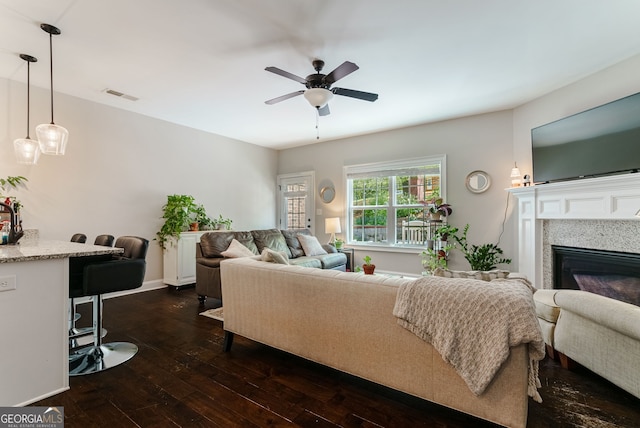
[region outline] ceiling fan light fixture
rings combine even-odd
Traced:
[[[333,97],[333,93],[329,90],[324,88],[312,88],[308,89],[304,92],[304,96],[311,105],[312,106],[318,109],[325,106]]]

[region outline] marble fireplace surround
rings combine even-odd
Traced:
[[[552,277],[552,245],[626,252],[640,254],[640,219],[634,215],[640,210],[640,173],[634,173],[545,184],[527,187],[513,188],[508,190],[517,198],[519,272],[524,273],[537,288],[553,288]]]

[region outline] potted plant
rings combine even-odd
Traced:
[[[193,214],[197,207],[193,196],[189,195],[168,195],[166,204],[162,207],[163,213],[162,217],[165,221],[160,230],[156,234],[160,247],[164,249],[169,238],[177,238],[179,234],[188,228],[193,221]]]
[[[453,247],[452,245],[446,245],[438,250],[431,249],[433,248],[428,248],[420,253],[422,260],[422,265],[424,269],[423,275],[431,275],[436,268],[441,268],[445,269],[448,267],[448,263],[447,254]]]
[[[224,230],[224,229],[229,230],[231,230],[232,220],[227,218],[223,218],[221,214],[220,214],[218,218],[212,222],[216,225],[217,229]]]
[[[339,250],[342,249],[344,244],[344,240],[340,238],[336,238],[334,242],[334,244],[335,248]]]
[[[423,202],[427,207],[427,211],[431,220],[438,221],[440,220],[441,216],[447,217],[452,214],[452,208],[450,204],[444,203],[442,198],[438,196],[435,196],[430,199]]]
[[[466,224],[462,236],[454,235],[452,236],[458,244],[466,259],[470,264],[472,270],[485,271],[496,269],[496,265],[502,263],[507,264],[511,264],[511,259],[509,259],[502,257],[503,251],[496,244],[470,245],[467,240],[467,233],[469,228],[469,224]]]
[[[373,274],[375,269],[375,265],[371,263],[371,257],[367,255],[363,259],[365,263],[362,265],[362,269],[363,269],[365,274]]]
[[[192,214],[192,218],[193,222],[191,223],[190,230],[210,230],[213,225],[213,220],[207,215],[205,207],[201,203],[193,208]],[[195,222],[196,226],[195,229],[192,227]]]
[[[443,224],[443,225],[437,228],[434,235],[437,240],[443,241],[447,241],[449,236],[453,236],[454,235],[458,232],[458,228],[448,224]]]

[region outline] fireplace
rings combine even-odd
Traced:
[[[553,287],[557,289],[575,289],[587,291],[625,302],[640,306],[640,254],[560,246],[552,245],[553,271]]]

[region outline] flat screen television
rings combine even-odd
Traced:
[[[640,93],[638,93],[538,127],[531,130],[532,143],[533,179],[535,183],[542,183],[640,171]]]

